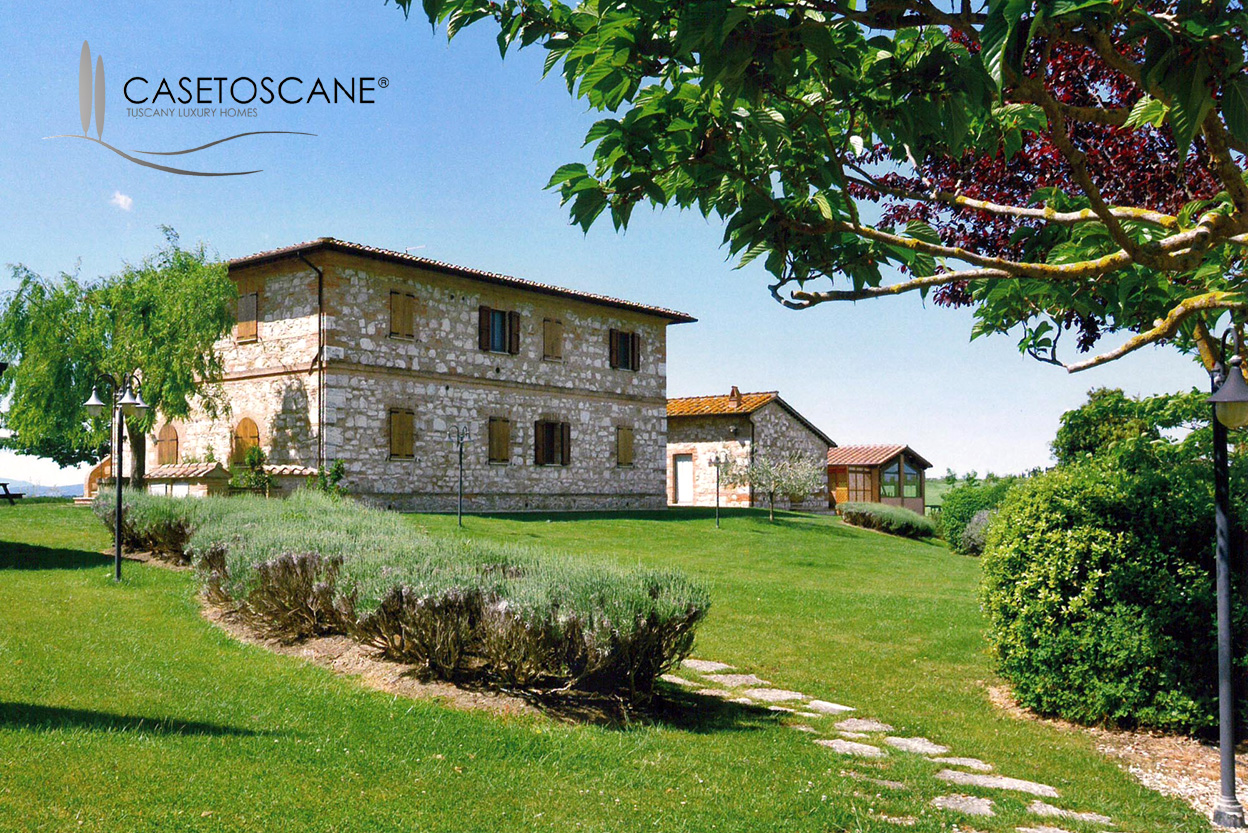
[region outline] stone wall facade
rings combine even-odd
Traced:
[[[719,453],[742,463],[748,462],[754,452],[781,455],[794,452],[806,454],[818,461],[825,461],[829,446],[824,438],[814,432],[782,406],[773,401],[749,414],[671,417],[668,422],[667,467],[667,498],[669,505],[715,506],[716,472],[710,462]],[[721,482],[719,493],[720,505],[737,507],[766,506],[766,495],[752,493],[748,486],[733,487]],[[677,502],[676,476],[676,458],[682,455],[692,456],[694,485],[692,501]],[[808,496],[800,505],[792,506],[786,496],[776,496],[776,508],[822,511],[828,508],[826,479],[819,492]]]
[[[323,273],[294,258],[267,265],[230,270],[241,292],[259,292],[257,340],[240,343],[232,337],[219,343],[226,367],[223,388],[230,411],[212,420],[201,410],[176,423],[181,459],[229,461],[233,430],[245,416],[253,421],[270,462],[312,466],[342,459],[348,491],[377,504],[405,510],[454,509],[458,479],[457,450],[446,434],[451,426],[466,425],[470,434],[465,446],[465,507],[467,511],[662,508],[665,504],[666,319],[660,316],[340,252],[318,251],[307,256]],[[519,349],[517,353],[481,351],[478,342],[478,310],[481,305],[519,314]],[[536,419],[570,423],[571,451],[569,465],[536,465],[533,428]],[[389,414],[394,407],[414,411],[413,458],[390,459]],[[611,329],[637,333],[641,338],[637,371],[610,367],[608,340]],[[487,422],[493,416],[511,421],[510,460],[489,463]],[[411,338],[391,336],[391,292],[413,295],[414,321]],[[634,461],[622,467],[616,459],[616,429],[622,426],[633,429]],[[561,357],[545,357],[545,321],[559,321],[563,331]],[[149,443],[148,466],[157,464],[155,436]]]

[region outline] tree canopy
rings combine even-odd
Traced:
[[[762,260],[776,300],[795,308],[916,293],[944,304],[975,307],[974,335],[1013,331],[1024,352],[1075,371],[1113,360],[1149,344],[1170,343],[1213,364],[1211,329],[1221,317],[1248,309],[1242,260],[1248,241],[1248,188],[1243,171],[1248,142],[1248,76],[1244,75],[1245,12],[1237,2],[1115,0],[872,0],[626,0],[565,5],[561,0],[423,0],[423,11],[451,35],[483,19],[498,27],[499,50],[537,45],[547,50],[546,71],[559,68],[571,92],[605,115],[587,134],[593,161],[565,164],[549,180],[584,229],[605,213],[621,229],[638,203],[694,209],[726,220],[725,244],[741,265]],[[1130,333],[1124,344],[1070,360],[1058,352],[1059,338],[1075,329],[1079,354],[1090,354],[1106,333]]]
[[[173,229],[164,228],[167,244],[135,266],[128,264],[118,273],[91,283],[69,273],[49,280],[20,265],[11,268],[18,288],[0,300],[0,360],[11,364],[0,378],[0,400],[7,398],[7,409],[0,413],[0,426],[11,432],[0,443],[18,453],[47,457],[64,466],[97,461],[106,453],[109,438],[105,420],[87,421],[83,404],[102,373],[117,378],[137,371],[144,400],[153,408],[147,415],[129,420],[130,436],[139,442],[158,414],[171,418],[185,417],[196,402],[212,415],[224,404],[216,384],[223,370],[213,345],[233,324],[233,305],[236,293],[223,264],[212,261],[202,244],[184,249]],[[105,399],[112,391],[100,390]]]

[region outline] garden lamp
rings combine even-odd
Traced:
[[[121,396],[117,402],[126,416],[133,416],[137,411],[142,400],[135,395],[128,383],[124,388]]]
[[[1225,380],[1218,389],[1207,401],[1213,404],[1217,420],[1229,429],[1248,427],[1248,383],[1245,379],[1241,368],[1242,358],[1238,355],[1233,355],[1229,361],[1230,368]]]
[[[97,388],[93,386],[90,398],[83,404],[89,415],[94,418],[99,418],[103,416],[107,413],[107,405],[100,399]]]

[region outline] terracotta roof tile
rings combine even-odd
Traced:
[[[902,452],[907,451],[928,469],[932,465],[905,444],[882,444],[880,445],[849,445],[836,447],[829,449],[827,460],[829,465],[862,465],[869,466],[882,464],[892,459]]]
[[[267,464],[262,466],[263,470],[270,475],[279,476],[300,476],[307,477],[316,476],[317,470],[311,467],[291,464]]]
[[[721,395],[669,398],[667,402],[667,416],[671,417],[749,414],[778,398],[778,391],[769,392],[741,393],[738,403],[734,403],[730,395]]]
[[[648,314],[667,319],[670,323],[685,323],[697,321],[692,316],[679,311],[541,283],[498,273],[465,267],[394,251],[330,238],[324,237],[229,260],[228,265],[232,268],[254,266],[323,249],[343,252],[390,262],[398,263],[495,284]]]
[[[197,463],[169,464],[157,466],[147,471],[145,477],[149,479],[203,479],[208,477],[219,478],[229,478],[229,473],[218,463]]]

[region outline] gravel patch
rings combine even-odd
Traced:
[[[805,695],[800,692],[780,689],[768,688],[752,688],[744,691],[745,695],[756,700],[767,702],[775,702],[797,700],[805,699]]]
[[[935,797],[930,804],[939,809],[954,811],[969,815],[986,817],[995,815],[993,808],[993,801],[990,799],[961,794],[954,794]]]
[[[850,718],[834,724],[836,728],[843,731],[864,732],[889,732],[893,731],[893,726],[873,719],[865,718]]]
[[[930,758],[933,762],[951,766],[956,766],[983,772],[989,772],[993,770],[993,766],[977,758],[963,757],[934,757]]]
[[[1026,807],[1029,813],[1045,817],[1053,817],[1069,819],[1083,822],[1099,824],[1110,824],[1113,819],[1102,814],[1091,812],[1077,812],[1061,808],[1036,800]]]
[[[1055,798],[1059,797],[1058,791],[1049,785],[996,775],[990,775],[970,773],[945,769],[937,773],[935,777],[940,780],[959,785],[1024,792],[1043,797]]]
[[[753,674],[709,674],[705,676],[706,680],[731,688],[737,688],[753,686],[765,686],[770,685],[769,681],[760,678]]]
[[[839,754],[862,757],[877,758],[885,757],[887,753],[883,749],[870,745],[839,739],[817,739],[815,743],[830,749]]]
[[[900,750],[923,755],[940,755],[948,752],[949,748],[932,742],[924,737],[898,737],[890,736],[885,738],[885,743]]]
[[[734,666],[714,661],[695,659],[687,659],[682,662],[683,667],[687,668],[700,673],[715,673],[729,670],[733,670]]]
[[[810,701],[807,705],[810,710],[826,714],[840,714],[855,711],[854,708],[828,701],[816,699]]]

